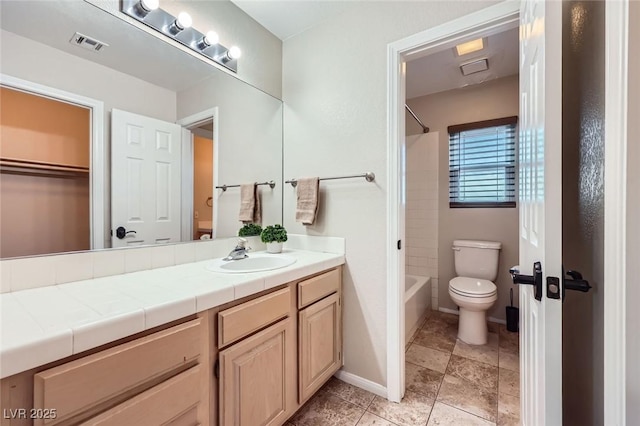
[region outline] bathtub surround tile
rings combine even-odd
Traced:
[[[483,418],[495,423],[497,416],[497,391],[488,389],[463,379],[447,374],[444,378],[436,400]]]
[[[117,250],[101,250],[93,252],[93,277],[96,278],[104,277],[122,274],[125,272],[125,254],[126,250]]]
[[[374,399],[375,395],[372,393],[357,387],[346,383],[334,377],[332,377],[324,387],[324,391],[328,392],[351,403],[366,409]]]
[[[407,391],[404,397],[400,403],[391,402],[377,395],[367,410],[399,426],[420,426],[425,425],[429,417],[434,401],[433,399],[419,393]]]
[[[54,256],[44,256],[40,257],[26,258],[12,260],[11,271],[11,292],[50,286],[55,284],[55,269]]]
[[[455,425],[476,426],[486,426],[495,425],[495,423],[486,420],[466,412],[460,410],[440,402],[436,402],[433,408],[432,413],[426,426],[451,426]]]
[[[519,372],[520,363],[519,360],[519,356],[517,353],[515,354],[507,350],[500,348],[499,351],[499,367],[503,369],[511,370],[512,371]]]
[[[290,422],[297,426],[355,426],[365,412],[364,408],[352,404],[328,392],[321,390],[294,415]]]
[[[497,422],[498,426],[520,426],[520,401],[518,397],[499,393],[498,398],[498,420]]]
[[[443,352],[438,350],[422,346],[415,344],[410,347],[406,354],[406,362],[414,364],[424,368],[428,368],[437,372],[444,374],[447,368],[451,354],[447,352]]]
[[[505,394],[510,395],[516,397],[520,397],[520,388],[519,373],[509,370],[503,369],[499,369],[499,392]]]
[[[56,284],[61,284],[71,282],[87,280],[93,278],[93,254],[90,252],[85,252],[83,253],[74,253],[55,256],[55,280]]]
[[[489,333],[489,342],[485,345],[470,345],[463,342],[461,340],[457,340],[452,354],[467,358],[494,366],[498,367],[498,356],[499,356],[497,340],[498,336],[492,333]]]
[[[409,363],[405,363],[405,383],[407,391],[416,392],[422,394],[431,399],[435,399],[441,384],[443,376],[441,373]]]
[[[388,421],[369,412],[365,412],[357,424],[359,426],[396,426],[392,423],[388,422]]]
[[[461,378],[490,390],[495,391],[498,386],[498,368],[493,366],[456,355],[452,355],[450,360],[446,369],[446,374]]]

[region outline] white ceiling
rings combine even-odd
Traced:
[[[495,79],[517,74],[519,70],[518,56],[519,52],[519,41],[518,28],[514,28],[507,31],[485,37],[485,47],[480,51],[458,57],[454,47],[411,61],[407,63],[406,92],[406,98],[409,99],[426,95],[476,84]],[[464,77],[459,67],[463,64],[484,58],[488,59],[490,69]]]
[[[300,33],[326,19],[339,14],[348,8],[356,6],[358,2],[354,1],[312,0],[291,0],[287,1],[277,0],[230,0],[237,6],[277,37],[283,40]]]

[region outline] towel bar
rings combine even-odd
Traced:
[[[224,185],[214,187],[217,189],[222,189],[224,193],[228,188],[240,187],[242,185],[237,184],[235,185]],[[259,186],[264,185],[269,185],[269,186],[272,190],[276,185],[275,181],[271,180],[272,181],[257,183],[255,184]]]
[[[319,178],[320,181],[327,180],[345,179],[352,178],[359,178],[363,177],[368,181],[366,182],[371,182],[375,181],[375,174],[372,172],[367,172],[367,173],[356,175],[343,176],[333,177]],[[284,182],[290,184],[294,187],[298,186],[297,185],[297,180],[295,179],[291,179]]]

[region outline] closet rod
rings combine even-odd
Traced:
[[[373,182],[375,179],[375,174],[372,172],[368,172],[363,174],[343,176],[333,177],[319,178],[320,181],[329,180],[343,179],[354,178],[364,178],[369,182]],[[298,183],[296,179],[293,179],[285,181],[285,183],[289,183],[294,187],[296,187]]]
[[[214,187],[217,189],[222,189],[224,193],[228,188],[240,187],[241,185],[239,184],[235,184],[237,185],[224,185]],[[257,183],[255,184],[259,186],[264,185],[269,185],[269,187],[273,189],[276,185],[275,181],[271,180],[272,181]]]
[[[406,103],[405,106],[405,107],[408,112],[409,112],[422,128],[423,129],[423,133],[428,133],[430,129],[422,123],[422,122],[413,111]]]

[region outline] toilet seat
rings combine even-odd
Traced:
[[[461,296],[472,298],[485,298],[497,295],[497,286],[492,282],[487,280],[467,277],[454,277],[449,283],[449,290],[452,292]]]

